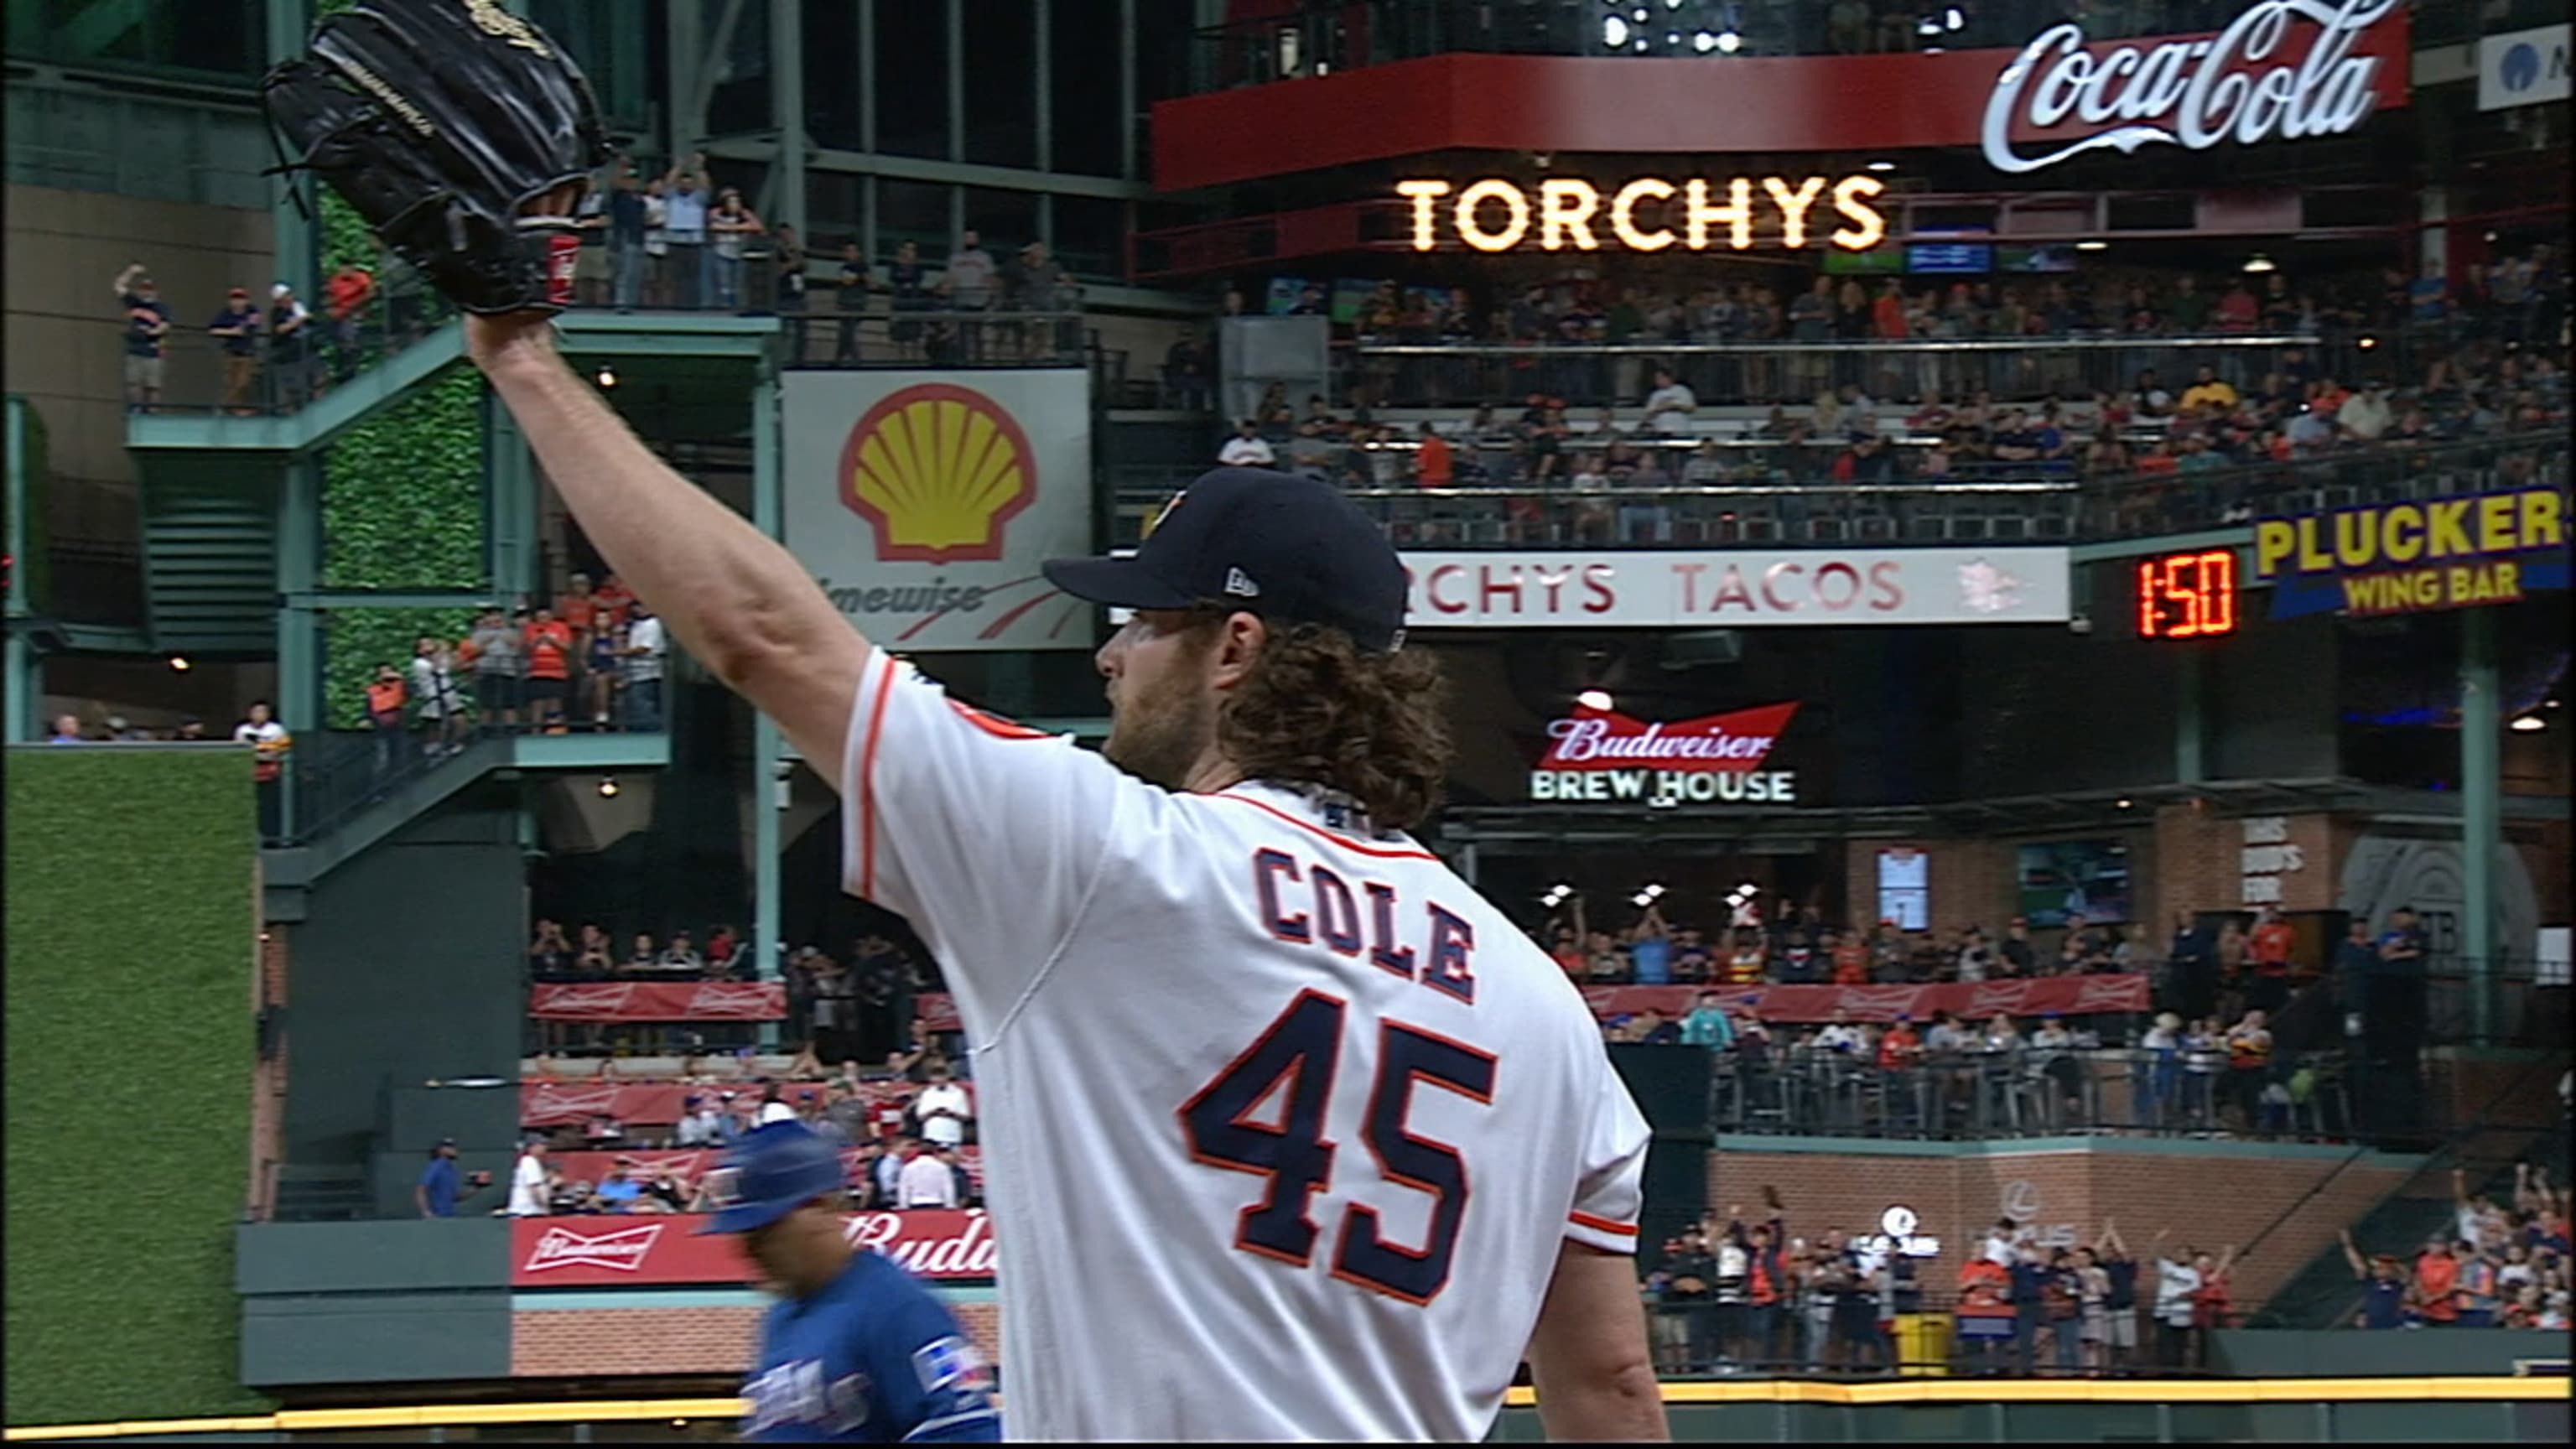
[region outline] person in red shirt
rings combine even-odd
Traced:
[[[533,725],[550,733],[563,733],[563,709],[570,692],[570,671],[574,642],[573,631],[547,608],[538,608],[522,633],[527,662],[526,697]]]
[[[1433,488],[1452,486],[1454,475],[1454,460],[1452,447],[1437,431],[1432,423],[1426,421],[1420,425],[1420,443],[1416,466],[1416,480],[1419,486]]]
[[[2254,978],[2249,988],[2248,1005],[2268,1012],[2277,1012],[2287,999],[2295,932],[2274,907],[2261,908],[2249,942],[2248,957]]]
[[[612,628],[622,627],[628,620],[635,596],[614,573],[602,580],[592,595],[593,602],[606,613],[603,627]]]
[[[1922,1052],[1921,1042],[1914,1030],[1910,1013],[1900,1013],[1879,1042],[1878,1063],[1882,1069],[1896,1071],[1915,1065]]]

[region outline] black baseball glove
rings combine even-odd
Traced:
[[[592,91],[581,70],[549,36],[492,0],[367,0],[317,26],[309,58],[282,62],[262,82],[263,108],[292,156],[287,169],[312,169],[353,207],[383,243],[463,308],[479,313],[558,309],[568,299],[574,246],[567,214],[609,152]]]

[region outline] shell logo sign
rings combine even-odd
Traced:
[[[880,562],[988,562],[1002,558],[1006,525],[1036,498],[1038,466],[1027,436],[1009,411],[981,392],[949,383],[920,383],[890,393],[867,412],[848,435],[837,480],[841,502],[871,524]]]

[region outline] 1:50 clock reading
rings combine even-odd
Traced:
[[[2235,632],[2238,622],[2235,551],[2228,548],[2150,558],[2138,564],[2137,595],[2139,637],[2174,639],[2221,636]]]

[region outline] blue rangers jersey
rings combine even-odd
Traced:
[[[759,1366],[743,1390],[751,1406],[742,1431],[745,1440],[781,1442],[997,1442],[1001,1427],[982,1357],[943,1304],[898,1264],[864,1250],[834,1282],[810,1298],[784,1300],[772,1308],[763,1325]]]

